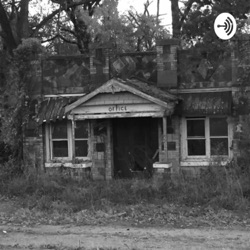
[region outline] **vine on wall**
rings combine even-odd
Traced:
[[[32,70],[32,61],[40,56],[44,51],[38,39],[33,38],[29,38],[23,40],[21,44],[14,50],[14,55],[9,64],[9,67],[5,69],[7,77],[4,89],[5,103],[3,112],[3,116],[1,130],[1,140],[7,145],[9,145],[12,151],[12,155],[16,160],[21,161],[23,158],[23,136],[24,128],[28,121],[30,109],[29,106],[29,101],[30,99],[28,85],[29,87],[29,82],[33,73]]]

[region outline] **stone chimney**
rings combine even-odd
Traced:
[[[161,40],[158,40],[156,44],[157,56],[157,87],[176,88],[177,86],[177,50],[179,46],[180,42],[179,40],[175,39],[165,39]]]

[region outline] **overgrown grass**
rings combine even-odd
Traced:
[[[30,208],[35,207],[44,210],[70,211],[75,212],[87,209],[103,209],[118,205],[123,205],[138,204],[142,202],[151,203],[162,201],[166,201],[193,206],[194,205],[207,205],[234,210],[247,208],[249,205],[248,197],[244,196],[250,191],[250,174],[245,172],[243,174],[239,169],[238,165],[231,165],[226,167],[218,166],[212,166],[203,171],[200,176],[193,178],[186,178],[180,174],[177,178],[157,179],[140,179],[100,181],[93,181],[86,179],[78,182],[59,174],[51,176],[44,173],[38,173],[32,169],[25,170],[23,174],[13,174],[13,171],[6,171],[14,168],[13,163],[10,162],[1,168],[0,175],[0,192],[2,195],[23,197],[24,204]]]

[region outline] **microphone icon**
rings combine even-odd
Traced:
[[[216,17],[214,24],[214,30],[216,34],[219,38],[223,40],[227,40],[233,37],[236,32],[237,26],[235,18],[230,14],[228,13],[222,13]]]
[[[222,25],[218,24],[217,26],[218,28],[223,27],[224,27],[224,29],[228,36],[229,35],[232,33],[233,29],[233,21],[229,18],[231,17],[227,17],[226,21],[225,19],[224,25]]]

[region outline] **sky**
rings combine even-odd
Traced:
[[[132,6],[138,11],[136,12],[142,13],[144,10],[144,3],[147,1],[145,0],[119,0],[118,9],[118,11],[122,13],[123,12],[130,9],[130,6]],[[169,0],[160,0],[160,4],[159,13],[164,15],[159,18],[162,18],[162,25],[166,25],[166,28],[170,28],[172,19],[171,16],[171,4]],[[157,10],[157,0],[151,0],[152,3],[151,4],[149,8],[150,15],[151,14],[155,14],[156,16]]]
[[[171,24],[172,20],[171,15],[171,5],[170,0],[160,0],[160,6],[159,10],[160,18],[162,22],[161,24],[171,31]],[[119,0],[118,9],[119,12],[122,13],[130,9],[130,6],[134,7],[135,9],[138,13],[142,13],[144,10],[144,4],[147,0]],[[49,0],[45,1],[44,0],[40,0],[41,4],[40,7],[40,11],[44,13],[45,12],[47,11],[49,15],[50,11],[48,7]],[[150,0],[151,4],[150,3],[149,10],[150,14],[157,14],[157,0]],[[34,3],[36,7],[33,7],[32,2],[31,0],[31,3],[29,11],[32,13],[37,10],[36,0]]]

